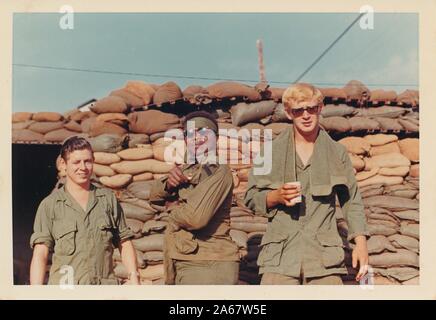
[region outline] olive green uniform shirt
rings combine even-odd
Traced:
[[[110,190],[91,186],[86,212],[63,187],[46,197],[39,206],[34,223],[34,232],[31,237],[30,244],[32,248],[37,244],[45,244],[53,253],[48,285],[69,284],[65,279],[66,273],[62,270],[64,265],[69,267],[64,270],[73,269],[73,284],[89,284],[93,285],[104,284],[117,284],[118,282],[114,275],[112,255],[114,246],[118,247],[123,241],[133,237],[133,233],[126,225],[124,214],[115,196]]]
[[[369,235],[367,228],[361,197],[358,189],[352,165],[345,148],[331,139],[325,131],[321,129],[315,143],[313,155],[305,167],[295,151],[293,132],[293,127],[285,131],[272,142],[272,172],[266,175],[253,175],[253,169],[250,173],[245,200],[246,205],[257,214],[264,215],[269,218],[267,229],[261,243],[261,251],[258,258],[259,273],[271,272],[294,277],[318,277],[334,274],[343,274],[347,273],[344,263],[344,245],[338,231],[335,216],[335,204],[337,195],[349,227],[348,241],[352,241],[358,235]],[[283,205],[268,209],[266,205],[266,194],[272,190],[278,189],[284,182],[301,181],[302,202],[292,207],[287,207]]]

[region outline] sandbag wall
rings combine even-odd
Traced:
[[[238,161],[230,164],[235,184],[233,204],[230,215],[231,228],[230,235],[240,248],[241,263],[240,272],[240,284],[257,284],[260,280],[256,263],[262,237],[266,229],[267,218],[256,216],[244,206],[242,201],[245,191],[252,160],[261,148],[265,129],[271,129],[273,139],[290,124],[280,100],[284,89],[261,86],[252,87],[228,82],[216,84],[207,87],[191,86],[182,91],[172,82],[158,86],[130,80],[125,87],[111,92],[108,97],[101,99],[88,111],[75,110],[62,114],[50,112],[28,113],[13,113],[13,142],[60,143],[69,136],[82,135],[90,140],[95,155],[94,182],[114,190],[125,213],[128,225],[135,233],[134,242],[142,284],[163,284],[163,235],[167,221],[165,207],[153,205],[148,200],[152,181],[165,175],[175,165],[164,161],[165,148],[169,144],[162,139],[167,130],[181,128],[181,119],[173,114],[157,110],[135,111],[136,108],[152,105],[156,106],[181,99],[198,106],[211,101],[241,96],[245,100],[230,107],[215,108],[220,129],[234,129],[240,136],[235,138],[229,131],[218,138],[218,154],[229,161]],[[323,89],[326,104],[322,112],[321,124],[330,134],[340,133],[349,137],[339,140],[349,152],[362,195],[371,236],[368,243],[370,258],[377,284],[414,284],[419,280],[419,140],[415,138],[397,138],[405,134],[419,134],[418,98],[416,91],[408,90],[400,94],[378,90],[369,91],[360,83],[351,82],[348,87]],[[355,271],[351,267],[351,245],[346,241],[347,227],[339,207],[337,213],[338,227],[346,245],[346,262],[350,274],[343,278],[347,284],[354,284]],[[114,258],[116,276],[124,283],[128,275],[116,250]]]

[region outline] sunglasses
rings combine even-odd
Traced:
[[[308,113],[313,115],[317,113],[319,109],[319,105],[315,105],[317,106],[309,106],[297,108],[291,108],[290,110],[293,116],[296,117],[300,117],[305,113],[303,112],[307,110]]]
[[[193,130],[187,130],[185,133],[185,137],[194,138],[195,134],[196,134],[202,137],[208,136],[209,132],[212,129],[206,128],[199,128],[201,129]]]

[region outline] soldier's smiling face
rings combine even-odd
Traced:
[[[86,149],[81,150],[76,150],[72,152],[67,155],[67,162],[64,161],[65,168],[67,177],[75,183],[81,185],[85,184],[89,182],[93,171],[93,165],[94,161],[93,154],[90,150]]]

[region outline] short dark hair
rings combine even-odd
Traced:
[[[187,121],[188,121],[193,118],[200,117],[206,118],[210,120],[218,127],[218,124],[216,118],[211,113],[204,111],[195,111],[186,115],[184,121],[184,128],[186,125]]]
[[[76,136],[73,136],[64,141],[60,151],[60,155],[65,162],[66,162],[69,154],[77,150],[88,150],[92,153],[93,151],[91,145],[85,138]]]

